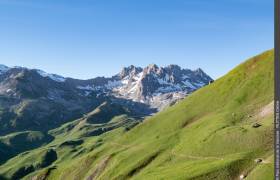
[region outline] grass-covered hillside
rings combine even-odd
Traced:
[[[98,124],[91,124],[83,118],[49,132],[55,139],[50,143],[39,148],[18,155],[0,166],[0,179],[30,179],[35,180],[52,179],[56,180],[87,179],[113,180],[132,179],[146,180],[169,179],[196,179],[200,180],[213,179],[229,180],[238,179],[242,176],[252,180],[268,180],[273,179],[273,78],[273,51],[269,51],[252,58],[237,67],[224,76],[213,83],[195,92],[175,105],[145,120],[137,126],[126,128],[122,126],[112,131],[98,135],[85,135],[90,130],[98,128]],[[124,115],[119,115],[109,121],[110,125],[130,120]]]

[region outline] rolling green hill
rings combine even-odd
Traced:
[[[2,163],[12,157],[24,151],[30,150],[39,147],[52,141],[53,137],[50,135],[37,131],[25,131],[23,132],[13,133],[6,136],[1,136],[0,139],[0,150],[1,154],[0,159],[0,163]]]
[[[30,179],[34,180],[51,179],[71,180],[78,179],[99,179],[103,180],[126,179],[194,179],[202,180],[209,179],[219,179],[224,180],[238,179],[242,175],[254,180],[273,179],[273,73],[273,62],[274,52],[271,50],[252,58],[238,66],[223,77],[211,84],[198,90],[177,104],[145,120],[134,128],[126,128],[121,126],[115,130],[95,136],[84,136],[89,129],[96,127],[81,119],[73,122],[71,125],[67,124],[50,132],[55,138],[52,142],[39,148],[21,154],[11,159],[0,167],[0,179]],[[119,115],[111,121],[105,120],[113,123],[119,123],[126,120],[126,115]]]

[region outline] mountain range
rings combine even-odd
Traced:
[[[82,179],[89,180],[164,179],[178,179],[205,180],[209,179],[228,180],[242,179],[255,180],[268,180],[273,179],[273,141],[273,95],[274,84],[273,65],[274,51],[270,50],[249,59],[232,70],[222,77],[214,81],[200,69],[194,71],[182,69],[174,65],[161,68],[155,65],[150,65],[145,68],[139,68],[132,66],[125,68],[118,74],[109,78],[101,77],[88,80],[79,80],[46,73],[40,70],[31,70],[24,68],[15,68],[1,67],[0,84],[1,129],[0,142],[0,179],[25,180],[73,180]],[[154,103],[157,97],[161,103]]]
[[[76,119],[93,110],[105,102],[115,103],[124,108],[128,109],[131,115],[138,116],[143,116],[150,115],[170,105],[183,98],[194,91],[208,84],[212,79],[200,69],[193,71],[186,69],[182,69],[176,65],[170,65],[163,68],[153,64],[143,68],[131,66],[122,69],[121,72],[109,78],[99,77],[87,80],[80,80],[47,73],[41,70],[18,67],[9,67],[2,65],[0,67],[0,94],[1,116],[0,135],[4,135],[8,133],[26,130],[41,130],[46,131],[64,123]]]

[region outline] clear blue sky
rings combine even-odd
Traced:
[[[185,68],[194,69],[200,67],[214,78],[219,77],[246,59],[263,51],[273,48],[273,0],[0,0],[0,64],[11,66],[22,66],[42,69],[48,72],[60,74],[65,76],[85,79],[97,76],[109,76],[119,72],[120,68],[131,64],[143,66],[153,63],[163,66],[170,64],[177,64]]]

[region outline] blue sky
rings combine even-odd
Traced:
[[[97,76],[109,76],[119,72],[122,67],[130,65],[144,66],[153,63],[163,66],[170,64],[177,64],[185,68],[195,69],[200,67],[207,73],[214,78],[220,77],[247,58],[269,49],[273,48],[273,0],[0,0],[0,64],[11,66],[23,66],[31,68],[39,68],[51,73],[55,73],[70,77],[85,79]]]

